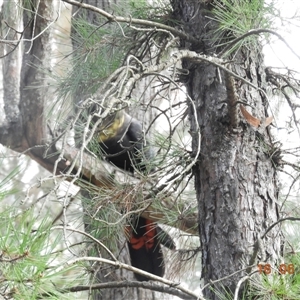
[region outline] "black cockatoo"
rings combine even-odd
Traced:
[[[100,130],[98,136],[98,141],[107,160],[117,167],[124,170],[133,173],[137,170],[145,174],[147,166],[147,161],[152,157],[151,150],[147,145],[143,135],[141,123],[127,114],[124,110],[120,110],[115,114],[105,119],[100,126]],[[164,265],[163,254],[161,250],[160,244],[164,245],[170,249],[175,250],[173,239],[152,221],[139,216],[134,221],[132,226],[127,226],[126,230],[128,237],[128,246],[132,265],[140,269],[161,277],[164,275]],[[146,281],[150,279],[138,274],[135,274],[136,279],[140,281]]]
[[[141,123],[137,120],[128,115],[125,111],[121,110],[116,113],[116,114],[108,116],[102,123],[100,127],[100,131],[98,137],[98,141],[107,160],[119,168],[132,173],[134,172],[135,168],[141,172],[145,172],[146,162],[152,155],[151,150],[145,143],[143,136]]]

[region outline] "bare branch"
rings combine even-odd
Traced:
[[[266,236],[268,232],[272,230],[274,227],[283,222],[288,221],[300,221],[300,218],[294,217],[285,217],[287,218],[282,218],[275,222],[270,226],[269,226],[265,232],[261,237],[262,240],[265,236]]]
[[[95,238],[91,235],[84,231],[82,231],[78,229],[72,228],[65,226],[55,226],[51,228],[53,230],[58,229],[62,229],[78,233],[87,237],[104,249],[114,261],[118,261],[117,259],[111,251],[102,243],[97,239]]]
[[[92,285],[82,286],[84,285],[79,285],[59,291],[59,292],[63,293],[76,292],[83,291],[98,290],[109,288],[126,288],[131,287],[147,289],[159,292],[176,296],[182,299],[186,299],[191,300],[193,299],[206,300],[202,297],[198,297],[200,296],[195,297],[184,292],[182,292],[175,287],[168,287],[157,284],[153,282],[147,282],[129,281],[125,280],[127,281],[115,282],[117,281],[111,282],[101,283]],[[49,294],[48,292],[47,297]]]
[[[68,261],[65,265],[59,266],[56,268],[56,272],[58,272],[63,271],[66,267],[70,266],[79,262],[87,261],[91,261],[103,263],[115,266],[115,267],[128,270],[137,273],[150,279],[167,285],[171,287],[174,287],[185,294],[193,297],[192,299],[206,300],[202,297],[203,296],[198,295],[182,286],[180,284],[163,278],[152,274],[131,266],[124,263],[112,261],[104,258],[94,257],[80,257]]]
[[[223,57],[224,54],[229,50],[236,44],[240,41],[251,35],[258,35],[261,33],[269,33],[278,37],[289,49],[299,60],[300,58],[300,57],[289,45],[282,36],[275,31],[269,29],[265,29],[261,28],[259,29],[254,29],[250,30],[241,36],[235,39],[226,47],[220,52],[219,57]]]

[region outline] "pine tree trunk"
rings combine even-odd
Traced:
[[[256,250],[261,260],[273,261],[280,252],[281,242],[281,233],[273,229],[262,242],[265,247],[257,249],[257,241],[267,228],[279,218],[277,201],[278,197],[277,177],[274,165],[266,153],[266,148],[272,145],[272,140],[267,127],[263,130],[258,130],[247,123],[239,111],[238,116],[237,127],[233,129],[228,101],[229,96],[225,78],[226,74],[210,64],[203,63],[196,65],[190,62],[185,62],[185,66],[190,72],[188,87],[189,94],[194,101],[197,111],[197,118],[201,132],[201,152],[198,164],[194,170],[199,213],[199,231],[202,250],[202,270],[201,279],[206,284],[227,276],[245,268],[250,264],[257,264]],[[173,2],[176,16],[181,21],[184,28],[190,34],[197,37],[202,43],[197,49],[191,49],[201,53],[211,55],[218,54],[211,42],[210,30],[214,24],[207,16],[210,8],[204,1],[179,0]],[[235,57],[231,67],[233,72],[263,89],[265,81],[261,51],[253,48],[248,50],[242,49]],[[234,80],[239,100],[241,99],[251,105],[253,115],[262,121],[266,118],[267,102],[262,93],[238,80]],[[224,288],[230,292],[234,292],[239,279],[246,275],[246,269],[210,287],[221,290]],[[204,295],[209,299],[219,299],[209,288],[204,290]],[[195,116],[191,115],[192,131],[197,129],[195,125],[196,120]],[[195,152],[198,143],[196,134],[192,145]],[[191,47],[187,43],[183,47]]]

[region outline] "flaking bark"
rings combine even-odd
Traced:
[[[271,161],[265,154],[263,143],[271,143],[272,139],[267,129],[259,133],[242,118],[238,119],[236,102],[232,79],[218,76],[219,72],[216,67],[204,62],[196,65],[186,60],[184,66],[190,70],[188,86],[189,94],[194,101],[197,108],[197,117],[201,131],[201,152],[198,163],[194,170],[199,212],[199,229],[202,253],[202,271],[201,278],[207,286],[203,294],[209,299],[219,299],[209,287],[224,292],[223,288],[233,293],[240,278],[246,275],[246,271],[237,272],[252,263],[265,258],[270,262],[275,260],[281,249],[281,235],[280,230],[274,230],[268,233],[254,260],[253,259],[254,250],[253,246],[271,224],[277,221],[279,217],[277,199],[278,201],[277,173]],[[188,34],[193,34],[203,41],[203,45],[195,51],[205,54],[217,55],[219,50],[212,43],[212,33],[216,25],[207,17],[211,8],[208,2],[202,1],[181,0],[173,2],[175,12]],[[264,89],[265,81],[263,69],[263,58],[260,51],[253,49],[248,50],[242,49],[235,56],[231,66],[232,71],[259,87]],[[267,104],[262,94],[253,88],[237,81],[236,86],[238,100],[246,101],[252,109],[251,114],[262,120],[266,118]],[[195,117],[191,115],[192,132],[196,129]],[[199,144],[195,134],[193,142],[193,150]],[[222,278],[226,278],[215,284],[211,283]],[[187,48],[191,45],[182,42]],[[232,132],[231,127],[239,129]],[[227,102],[230,97],[233,103]]]

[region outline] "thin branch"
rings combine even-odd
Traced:
[[[82,231],[78,229],[72,228],[65,226],[55,226],[51,228],[52,230],[57,229],[61,229],[71,231],[77,233],[78,233],[87,237],[97,244],[101,247],[105,249],[106,252],[110,255],[113,260],[117,262],[118,261],[117,259],[111,251],[102,243],[97,239],[95,238],[91,235],[84,231]]]
[[[227,280],[227,279],[232,277],[239,273],[246,271],[249,267],[244,267],[246,268],[243,268],[228,275],[218,279],[214,280],[210,280],[210,282],[203,286],[202,291],[206,288],[207,288],[217,283],[222,281]],[[255,264],[256,265],[251,265],[250,267],[253,267],[257,265]]]
[[[24,35],[24,32],[26,28],[30,25],[30,23],[26,25],[21,35],[20,39],[14,40],[10,40],[0,39],[0,43],[15,43],[16,41],[17,45],[15,46],[18,46],[21,41],[24,42],[30,42],[31,44],[30,48],[29,49],[26,53],[27,55],[30,51],[32,46],[32,43],[51,27],[57,20],[59,17],[59,15],[44,28],[41,32],[34,36],[35,27],[36,17],[38,16],[42,18],[45,18],[41,15],[37,13],[39,12],[35,11],[30,11],[30,12],[35,14],[34,22],[33,27],[32,34],[32,38],[28,39],[24,38],[25,39],[22,39],[22,35]],[[39,1],[37,7],[37,9],[39,5]]]
[[[187,295],[187,294],[173,287],[168,287],[164,286],[151,282],[126,281],[117,282],[115,281],[113,282],[100,283],[92,285],[79,285],[61,290],[59,290],[60,293],[64,293],[77,292],[83,291],[98,290],[110,288],[127,288],[131,287],[136,288],[141,288],[159,292],[176,296],[182,299],[192,300],[193,299],[205,299],[203,298],[195,297],[191,295]],[[40,297],[49,296],[49,293],[40,295]]]
[[[261,237],[261,239],[265,238],[265,237],[269,231],[271,231],[274,227],[282,222],[287,221],[300,221],[300,218],[294,217],[285,217],[287,218],[282,218],[275,222],[270,226],[269,226],[265,232]]]
[[[96,257],[80,257],[68,261],[65,265],[59,266],[58,266],[56,271],[59,272],[63,271],[66,267],[70,266],[79,262],[90,261],[94,261],[111,265],[121,269],[125,269],[139,274],[148,278],[152,280],[160,282],[167,285],[171,287],[175,287],[180,291],[188,295],[193,297],[192,299],[206,300],[204,298],[199,295],[198,295],[182,286],[181,286],[177,283],[152,274],[141,270],[124,263],[117,261],[112,261],[104,258]]]
[[[86,179],[99,188],[103,189],[112,190],[115,188],[119,189],[120,183],[110,175],[106,167],[107,163],[91,156],[86,153],[82,153],[84,163],[83,165],[75,163],[78,158],[77,151],[82,151],[67,145],[64,146],[65,152],[65,156],[69,161],[73,161],[74,170],[75,172],[79,170],[84,177]],[[197,225],[197,217],[195,213],[191,216],[186,217],[184,216],[179,216],[175,224],[168,224],[188,233],[196,235],[198,234]],[[158,221],[164,224],[165,214],[163,211],[152,206],[148,206],[142,210],[141,215],[153,221]],[[145,198],[150,200],[154,197],[160,195],[165,203],[172,201],[172,195],[168,195],[160,189],[152,187],[152,188],[147,189],[151,191],[146,194]],[[131,198],[130,203],[136,203],[135,194],[127,195]],[[65,180],[79,178],[77,177],[71,176],[67,174]],[[133,186],[140,187],[139,181],[136,181]],[[75,182],[75,184],[80,186],[80,181],[79,184]],[[125,188],[124,184],[122,188]]]
[[[300,173],[298,173],[296,177],[295,178],[289,173],[286,174],[290,176],[294,179],[293,180],[289,186],[289,188],[282,203],[280,207],[280,211],[282,210],[290,195],[292,191],[292,189],[296,183],[299,179],[300,177]],[[297,172],[299,172],[299,166],[295,166],[298,168]],[[286,164],[289,165],[291,164]],[[283,163],[284,165],[284,162]]]
[[[267,67],[269,68],[265,68],[266,78],[266,80],[276,87],[284,96],[290,108],[295,126],[297,128],[298,134],[300,137],[300,132],[295,111],[296,106],[292,101],[292,100],[288,94],[285,89],[287,88],[291,88],[294,92],[295,96],[299,98],[298,94],[299,92],[297,88],[298,86],[299,88],[299,80],[297,80],[288,76],[285,76],[277,72],[273,71],[271,67]],[[292,81],[296,82],[293,85]],[[283,87],[282,81],[285,85]]]
[[[270,33],[278,37],[288,48],[299,60],[300,58],[300,57],[289,45],[282,36],[275,31],[269,29],[265,29],[259,28],[261,29],[254,29],[250,30],[241,36],[235,39],[226,47],[220,52],[219,56],[220,58],[230,49],[236,44],[243,39],[251,35],[258,35],[261,33]]]
[[[259,249],[263,255],[264,251],[263,250],[263,242],[262,240],[266,237],[267,233],[273,229],[274,227],[282,222],[287,221],[300,221],[300,218],[294,217],[285,217],[287,218],[282,218],[273,223],[272,225],[268,227],[264,234],[260,237],[258,237],[253,247],[254,248],[253,253],[250,259],[249,265],[247,268],[247,272],[250,273],[250,271],[255,262]],[[262,258],[262,261],[266,260],[264,259],[266,258]]]
[[[236,286],[235,292],[234,295],[234,299],[232,300],[238,300],[239,298],[239,291],[242,283],[245,281],[250,279],[250,276],[247,275],[247,276],[242,277],[238,282]]]
[[[76,154],[74,159],[68,159],[72,162],[69,170],[75,168],[77,170],[76,175],[79,175],[78,171],[83,172],[83,152],[87,147],[88,143],[94,134],[99,122],[104,118],[113,107],[115,105],[126,100],[132,88],[136,83],[138,81],[146,76],[152,75],[159,76],[160,72],[174,66],[179,61],[185,58],[193,60],[197,62],[205,61],[205,62],[210,63],[222,69],[230,75],[237,78],[258,90],[264,92],[258,87],[237,75],[224,66],[224,61],[217,58],[211,57],[187,50],[181,50],[172,54],[169,58],[157,65],[152,65],[148,67],[144,67],[142,63],[142,68],[139,70],[135,69],[131,69],[130,63],[137,60],[127,60],[127,69],[122,66],[122,70],[126,73],[126,79],[122,76],[120,76],[114,86],[123,86],[118,90],[122,92],[117,96],[106,94],[107,99],[99,99],[103,104],[105,100],[108,104],[108,107],[106,107],[99,117],[99,119],[92,129],[88,130],[88,124],[86,125],[84,133],[84,143],[79,151],[80,155]],[[86,166],[87,160],[85,157],[85,170],[88,170],[90,175],[85,177],[89,179],[92,178],[94,184],[101,187],[106,186],[110,186],[113,184],[110,178],[103,176],[103,172],[99,171],[97,167],[101,180],[97,180],[96,175],[91,172],[92,169],[90,165],[87,169]],[[166,191],[169,186],[181,178],[181,176],[175,178],[161,186],[160,190],[156,189],[157,195],[161,193],[163,196],[167,196],[162,190]],[[197,160],[198,152],[196,156],[184,169],[184,174],[188,172]],[[155,217],[156,221],[161,219],[163,214],[159,212],[155,212]],[[188,223],[184,221],[176,225],[180,227],[184,225],[184,230],[186,231]],[[153,218],[153,210],[148,208],[146,214]],[[176,87],[180,89],[177,83],[169,77],[167,77]],[[80,157],[79,163],[73,163]],[[193,103],[192,99],[188,98],[192,105]],[[200,151],[200,145],[198,145],[198,151]],[[154,196],[148,195],[149,199]],[[194,113],[196,108],[193,105]],[[115,74],[120,74],[117,70]],[[193,231],[195,229],[187,228]]]
[[[144,26],[148,26],[154,29],[156,28],[166,30],[173,34],[174,35],[182,38],[193,43],[199,44],[199,40],[198,40],[191,36],[185,33],[170,26],[160,23],[152,21],[127,17],[116,16],[107,12],[104,10],[91,5],[72,0],[61,0],[63,1],[70,4],[83,8],[88,9],[97,13],[98,13],[109,20],[111,22],[115,22],[126,23],[130,26],[132,24],[134,24]]]

